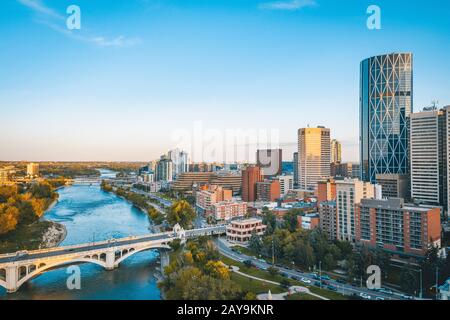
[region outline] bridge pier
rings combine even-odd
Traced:
[[[106,254],[106,265],[105,269],[109,271],[115,269],[115,251],[107,251]]]
[[[6,268],[6,287],[7,293],[13,293],[17,291],[18,289],[18,281],[19,283],[18,274],[18,268],[15,266],[10,266]]]

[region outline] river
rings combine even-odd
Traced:
[[[157,254],[155,251],[145,251],[137,254],[124,261],[119,268],[112,271],[107,271],[98,265],[90,264],[81,264],[81,290],[68,290],[66,283],[69,276],[65,267],[47,272],[24,284],[17,293],[7,295],[3,288],[0,288],[0,299],[73,299],[90,300],[107,299],[118,300],[122,299],[143,300],[152,300],[161,299],[154,275],[157,271],[155,271]],[[67,230],[67,236],[60,246],[104,240],[132,235],[141,235],[148,234],[149,221],[146,214],[126,201],[113,194],[102,191],[99,186],[75,186],[58,189],[59,199],[56,205],[44,215],[45,219],[63,224]],[[111,170],[101,170],[102,176],[106,178],[115,175]]]

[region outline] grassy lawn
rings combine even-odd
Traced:
[[[324,289],[319,288],[314,286],[308,286],[308,287],[311,292],[332,300],[348,300],[348,297],[341,294],[340,293]]]
[[[254,292],[256,294],[267,293],[270,289],[271,293],[282,293],[287,291],[287,289],[280,286],[275,285],[252,279],[246,277],[232,272],[231,276],[231,280],[240,286],[243,290],[248,291]]]
[[[42,239],[44,234],[52,224],[52,222],[46,221],[39,221],[27,226],[21,226],[14,231],[4,236],[0,237],[0,254],[7,253],[11,253],[16,252],[22,250],[34,250],[39,249]]]
[[[258,258],[260,257],[258,257],[248,248],[236,245],[237,246],[230,247],[232,248],[239,252],[248,256],[253,256]]]
[[[289,295],[284,298],[287,300],[305,300],[303,301],[312,300],[323,300],[314,296],[308,295],[310,294],[298,293],[294,293],[296,294]]]
[[[275,282],[281,283],[282,280],[287,278],[280,275],[272,275],[267,271],[261,270],[255,267],[250,267],[250,268],[246,266],[242,263],[237,261],[235,261],[225,256],[221,255],[221,261],[227,265],[230,266],[235,266],[239,267],[239,271],[246,274],[259,278]],[[299,281],[288,279],[291,285],[302,285]]]

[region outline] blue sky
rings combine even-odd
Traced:
[[[344,142],[344,160],[358,161],[358,86],[360,61],[370,56],[392,52],[406,51],[414,53],[414,107],[416,111],[436,100],[443,106],[450,104],[450,40],[450,2],[446,0],[415,1],[397,0],[314,0],[124,0],[2,0],[0,4],[0,106],[2,123],[0,127],[0,160],[151,160],[176,144],[171,137],[176,131],[190,133],[200,120],[204,128],[220,131],[243,129],[278,130],[280,141],[285,148],[285,158],[290,159],[295,148],[297,128],[322,125],[331,128],[332,136]],[[66,7],[76,3],[81,9],[81,30],[68,31],[66,27]],[[367,6],[375,4],[381,8],[382,30],[370,30],[366,28]]]

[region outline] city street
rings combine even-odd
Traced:
[[[361,294],[366,294],[367,300],[410,300],[404,298],[401,293],[396,292],[392,294],[387,294],[364,288],[353,286],[349,284],[343,284],[331,279],[326,281],[330,285],[336,288],[339,293],[346,295],[350,295],[354,294],[358,296]],[[272,265],[259,259],[242,254],[232,250],[229,246],[226,245],[226,240],[221,238],[217,240],[218,250],[219,248],[220,253],[236,261],[243,262],[248,260],[252,261],[253,265],[259,269],[266,270]],[[313,285],[317,280],[311,273],[307,273],[292,269],[276,266],[280,273],[288,277],[298,280],[304,278],[311,281]],[[326,289],[323,284],[322,288]]]

